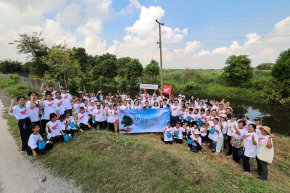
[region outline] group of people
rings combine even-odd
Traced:
[[[49,85],[47,92],[42,85],[40,90],[43,94],[43,98],[39,99],[39,95],[35,92],[28,93],[29,100],[25,101],[25,97],[20,95],[17,99],[18,105],[13,106],[14,101],[12,101],[8,112],[18,118],[18,125],[22,142],[22,150],[27,152],[30,155],[36,156],[43,153],[52,148],[53,144],[63,141],[67,141],[71,138],[76,136],[77,132],[88,130],[92,128],[107,129],[118,134],[118,110],[170,108],[171,116],[167,126],[163,132],[162,140],[167,144],[180,143],[181,145],[185,139],[188,145],[188,149],[194,152],[201,152],[204,145],[208,143],[213,153],[219,153],[224,149],[228,150],[226,156],[231,156],[237,164],[242,157],[244,171],[246,175],[250,175],[250,170],[249,159],[256,158],[258,166],[259,179],[263,180],[267,180],[267,164],[272,162],[273,156],[273,144],[270,127],[262,126],[260,118],[256,118],[254,123],[249,121],[246,115],[241,115],[238,120],[229,102],[210,100],[201,100],[192,96],[188,100],[183,94],[175,98],[172,94],[167,98],[160,93],[156,92],[149,94],[144,90],[138,95],[132,98],[130,94],[119,94],[113,95],[109,93],[105,96],[100,90],[97,94],[91,93],[84,93],[79,97],[73,97],[65,87],[59,91],[55,91],[53,85]]]

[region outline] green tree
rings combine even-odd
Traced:
[[[263,64],[259,64],[256,68],[256,69],[261,70],[271,70],[274,64],[272,63],[261,63]]]
[[[47,78],[51,78],[63,83],[64,86],[69,86],[74,90],[76,90],[80,88],[81,81],[81,77],[83,76],[81,69],[80,71],[80,66],[79,61],[74,58],[74,51],[70,49],[66,49],[56,47],[52,48],[51,48],[48,54],[45,58],[45,62],[49,65],[50,69],[46,74]]]
[[[103,76],[110,79],[114,78],[117,74],[117,59],[115,58],[108,57],[104,57],[100,56],[97,60],[97,64],[93,67],[93,78],[97,79],[98,77]]]
[[[46,70],[48,70],[48,65],[44,62],[43,57],[47,56],[49,49],[46,45],[46,44],[43,37],[42,38],[42,33],[32,32],[34,33],[28,34],[19,34],[19,38],[18,40],[14,40],[11,44],[16,44],[16,48],[18,53],[21,54],[25,54],[26,56],[32,60],[30,68],[31,68],[32,73],[33,73],[42,77],[45,73]]]
[[[160,72],[160,69],[157,61],[153,60],[151,60],[151,61],[144,69],[144,74],[148,75],[149,76],[156,77],[154,76],[159,76]]]
[[[277,60],[276,61],[275,65],[273,67],[272,72],[272,76],[273,76],[275,80],[280,81],[285,81],[289,82],[290,80],[290,49],[287,50],[282,52],[281,52]]]
[[[22,67],[21,62],[17,61],[7,60],[8,59],[0,61],[0,72],[6,74],[22,74],[23,70],[23,65]]]
[[[241,84],[249,82],[253,76],[253,72],[251,66],[251,61],[248,57],[247,55],[241,55],[235,56],[237,55],[232,55],[227,59],[225,63],[226,65],[223,69],[222,77],[227,84],[236,86]]]

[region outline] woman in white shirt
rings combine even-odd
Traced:
[[[255,124],[249,124],[248,128],[248,132],[244,135],[243,143],[244,149],[243,164],[244,174],[247,175],[251,175],[250,170],[250,162],[249,164],[250,158],[255,158],[257,154],[257,148],[258,136],[255,132],[256,126]]]
[[[257,159],[256,157],[258,168],[258,172],[259,176],[257,178],[264,181],[267,180],[268,176],[268,167],[267,169],[268,163],[272,163],[274,155],[273,140],[270,132],[271,130],[270,128],[266,126],[263,126],[260,128],[261,132],[261,137],[259,137],[257,153]]]
[[[26,151],[28,148],[28,140],[32,132],[31,129],[31,121],[29,117],[29,110],[25,105],[25,100],[24,96],[18,96],[17,99],[18,105],[14,106],[13,107],[14,100],[11,100],[10,108],[9,109],[9,113],[10,115],[14,115],[18,121],[18,126],[22,143],[22,151]]]

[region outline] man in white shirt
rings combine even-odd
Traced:
[[[66,107],[66,111],[67,109],[70,113],[70,116],[72,116],[72,98],[71,94],[67,92],[67,88],[63,87],[61,90],[61,95],[62,99],[65,101]]]
[[[179,114],[180,108],[178,99],[175,99],[174,102],[175,103],[171,106],[170,107],[171,115],[170,120],[171,124],[176,125],[176,124],[179,120]]]

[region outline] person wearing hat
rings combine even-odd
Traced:
[[[79,97],[78,99],[77,97],[74,101],[73,107],[73,111],[76,116],[78,113],[79,113],[81,105]]]
[[[94,109],[93,116],[96,122],[94,122],[96,123],[92,126],[96,128],[99,126],[99,129],[103,129],[104,127],[104,123],[103,125],[104,119],[104,114],[103,109],[100,102],[97,102],[96,105],[97,108]]]
[[[261,137],[259,137],[258,143],[257,154],[256,161],[257,159],[258,172],[259,176],[257,178],[264,181],[268,179],[268,163],[272,163],[274,157],[274,153],[273,142],[271,134],[271,128],[270,128],[267,126],[263,126],[260,128],[261,132]]]
[[[129,110],[130,108],[128,104],[127,100],[123,100],[123,103],[120,107],[121,110]]]
[[[233,148],[233,160],[237,163],[239,163],[240,160],[243,155],[243,147],[242,143],[245,133],[247,133],[246,122],[243,120],[239,120],[238,123],[238,127],[234,127],[235,130],[232,138],[231,141]]]
[[[91,100],[87,108],[87,110],[88,114],[93,115],[94,113],[94,109],[95,111],[96,106],[95,102],[92,100]]]
[[[238,128],[238,124],[236,120],[236,116],[233,114],[232,113],[231,118],[228,122],[227,135],[227,139],[228,151],[226,155],[227,156],[232,156],[232,152],[233,148],[231,142],[233,136],[235,132],[235,128]]]
[[[171,115],[170,120],[171,124],[176,125],[176,124],[179,120],[179,116],[177,115],[179,115],[180,107],[178,99],[174,99],[174,104],[170,106]]]
[[[195,130],[193,133],[192,137],[191,135],[192,143],[192,152],[196,153],[201,151],[202,149],[202,145],[201,147],[202,141],[202,140],[200,136],[200,132],[199,130]]]

